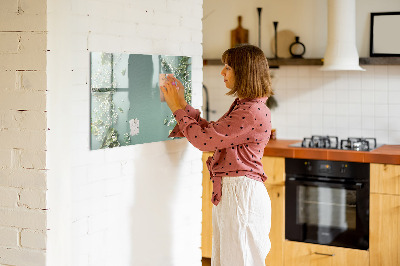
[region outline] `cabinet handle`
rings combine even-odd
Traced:
[[[314,252],[314,254],[318,255],[331,256],[332,256],[332,257],[336,255],[334,254],[330,254],[324,253]]]

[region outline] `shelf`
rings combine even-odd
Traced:
[[[269,58],[268,60],[270,68],[276,68],[280,66],[287,66],[292,65],[290,66],[301,65],[323,65],[323,58],[279,58],[277,59],[273,58]],[[365,58],[359,58],[360,65],[400,65],[400,57],[369,57]],[[210,65],[208,66],[217,65],[222,65],[221,59],[203,59],[203,66]]]
[[[282,65],[322,65],[322,59],[320,58],[279,58],[277,59],[273,58],[269,58],[268,61],[269,65],[271,68],[278,67]],[[203,61],[203,65],[222,65],[222,63],[220,59],[204,59]]]
[[[359,63],[360,61],[360,65],[400,65],[400,57],[368,57],[366,58],[360,58]]]
[[[203,64],[204,66],[209,65],[223,65],[220,59],[203,59]]]
[[[279,58],[277,59],[273,58],[269,58],[268,61],[270,67],[276,67],[290,65],[323,65],[322,59],[320,58]]]

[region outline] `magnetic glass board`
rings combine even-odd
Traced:
[[[91,133],[90,144],[92,150],[147,143],[167,140],[170,132],[176,124],[175,120],[163,97],[158,84],[165,78],[165,74],[173,75],[181,81],[185,88],[185,97],[187,102],[191,104],[191,57],[183,56],[175,56],[117,53],[91,52],[90,57],[91,119]]]

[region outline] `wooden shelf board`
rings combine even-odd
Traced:
[[[321,58],[276,58],[269,58],[268,61],[270,66],[290,65],[322,65],[323,63]]]
[[[323,65],[323,58],[281,58],[275,59],[277,58],[268,58],[268,60],[270,67],[286,66],[293,65]],[[360,58],[359,62],[362,65],[400,65],[400,57],[369,57],[365,58]],[[210,65],[208,66],[215,65],[222,65],[221,59],[203,59],[203,66]]]
[[[283,65],[322,65],[322,59],[320,58],[272,58],[268,58],[268,62],[271,67]],[[204,65],[222,65],[222,63],[220,59],[204,59],[203,62]]]
[[[366,58],[360,58],[360,65],[400,65],[400,57],[368,57]]]

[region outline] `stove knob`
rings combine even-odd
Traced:
[[[347,164],[342,164],[340,171],[341,174],[344,174],[345,173],[347,168]]]
[[[310,162],[306,162],[305,164],[306,166],[306,170],[310,172],[312,169],[311,163]]]

